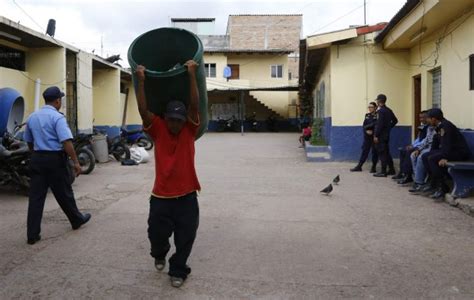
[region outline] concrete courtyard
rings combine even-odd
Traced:
[[[203,189],[200,198],[201,221],[197,239],[189,263],[194,271],[181,289],[171,288],[167,274],[156,272],[150,256],[146,230],[149,192],[153,184],[154,163],[125,168],[115,162],[99,165],[92,174],[79,177],[74,185],[79,207],[93,215],[92,221],[79,231],[72,231],[63,213],[50,194],[43,220],[42,241],[32,246],[26,245],[26,220],[27,198],[4,191],[0,193],[0,299],[48,298],[57,299],[223,299],[232,298],[241,299],[432,298],[474,299],[474,219],[444,203],[438,204],[427,198],[409,195],[405,188],[396,186],[390,179],[376,179],[366,173],[349,173],[350,163],[307,163],[302,149],[298,149],[297,134],[274,134],[256,133],[243,136],[236,134],[207,134],[197,142],[197,168]],[[319,195],[319,190],[326,186],[339,173],[342,181],[330,196]]]

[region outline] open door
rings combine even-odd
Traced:
[[[66,89],[66,116],[68,124],[73,134],[76,135],[78,130],[77,111],[77,60],[76,53],[67,50],[66,55],[66,72],[67,76]]]
[[[414,123],[413,121],[414,127],[414,131],[416,137],[418,134],[418,127],[421,125],[419,119],[419,115],[421,111],[421,75],[417,75],[413,77],[413,82],[414,90],[413,88],[414,94]]]

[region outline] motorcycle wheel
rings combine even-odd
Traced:
[[[147,137],[143,137],[138,139],[137,144],[140,147],[146,148],[144,149],[148,151],[151,150],[153,147],[153,142],[149,139]]]
[[[95,166],[95,157],[92,151],[84,147],[79,149],[78,148],[77,155],[78,159],[81,166],[81,174],[89,174],[94,170]]]
[[[126,159],[130,159],[130,151],[129,147],[125,145],[120,143],[120,144],[115,145],[114,150],[113,148],[112,154],[117,161],[121,162],[121,161]]]

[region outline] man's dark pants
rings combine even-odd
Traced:
[[[157,259],[164,259],[170,249],[169,239],[173,233],[176,252],[169,260],[169,275],[185,279],[190,274],[191,270],[186,264],[188,258],[191,252],[196,235],[199,223],[199,209],[197,197],[197,193],[195,192],[181,197],[169,199],[159,198],[152,196],[150,200],[150,209],[148,223],[148,235],[151,245],[151,256]]]
[[[386,173],[387,171],[387,166],[390,170],[394,169],[394,165],[392,157],[390,153],[389,145],[390,141],[389,136],[391,134],[387,133],[389,134],[383,135],[379,138],[379,142],[376,145],[377,150],[378,152],[378,156],[381,162],[382,168],[382,173]]]
[[[464,161],[469,159],[470,153],[459,153],[448,155],[442,154],[442,150],[432,150],[427,154],[422,156],[424,166],[430,176],[432,186],[441,186],[447,193],[447,188],[443,180],[448,174],[447,169],[448,168],[439,166],[439,161],[442,159],[446,159],[449,161]]]
[[[70,179],[70,171],[67,166],[67,155],[63,152],[34,152],[29,163],[31,180],[30,184],[29,201],[27,223],[27,233],[28,239],[34,239],[40,234],[41,228],[41,223],[46,196],[50,187],[58,203],[72,225],[80,225],[83,221],[83,216],[79,211],[76,205]]]
[[[359,164],[361,166],[365,163],[369,155],[369,152],[372,151],[372,163],[375,167],[378,161],[378,156],[377,151],[375,147],[375,145],[373,141],[373,136],[371,135],[364,134],[364,139],[362,147],[362,152],[360,157]]]
[[[405,147],[400,150],[400,173],[402,173],[406,175],[412,175],[413,173],[413,169],[411,159],[411,154],[417,149],[413,148],[409,150],[408,151]]]

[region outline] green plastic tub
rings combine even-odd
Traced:
[[[193,33],[183,29],[175,28],[161,28],[149,31],[141,35],[133,41],[128,51],[128,59],[132,72],[133,81],[136,89],[137,85],[137,79],[135,75],[135,70],[138,65],[144,65],[146,69],[145,91],[149,110],[158,115],[163,116],[166,106],[169,101],[178,100],[184,102],[187,106],[189,103],[189,77],[187,73],[187,68],[184,66],[185,62],[192,59],[199,64],[196,75],[200,99],[200,105],[199,109],[201,124],[196,139],[202,136],[207,128],[208,119],[207,110],[207,95],[206,80],[203,56],[203,46],[201,40]]]

